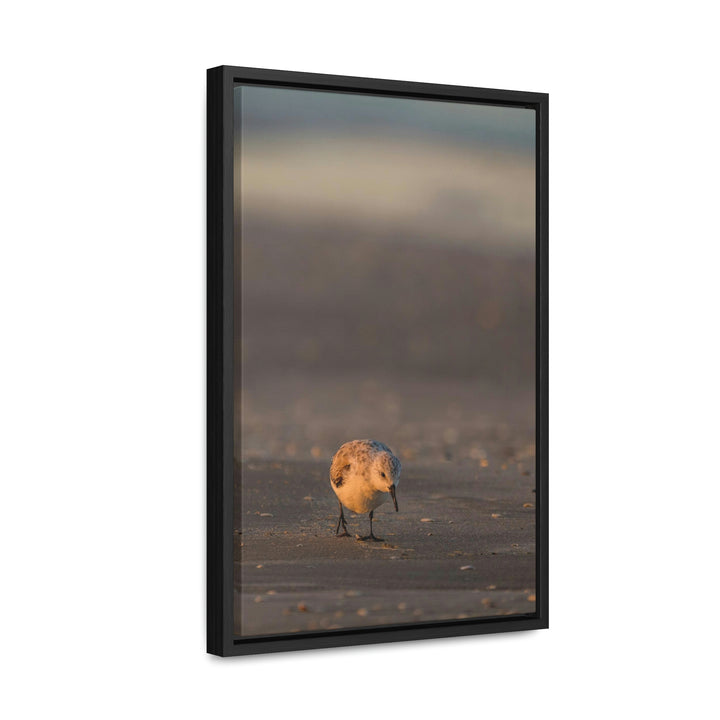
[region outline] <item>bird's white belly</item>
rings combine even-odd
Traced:
[[[376,490],[362,478],[350,476],[345,479],[340,487],[336,487],[331,483],[332,487],[343,506],[356,513],[367,513],[374,509],[385,502],[391,497],[389,493]]]

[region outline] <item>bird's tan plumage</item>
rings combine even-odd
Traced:
[[[371,531],[370,537],[375,539],[372,533],[372,511],[392,497],[397,511],[395,490],[398,483],[401,469],[400,461],[385,444],[374,440],[355,440],[346,443],[340,447],[333,457],[330,469],[331,486],[337,497],[340,504],[340,516],[336,533],[341,523],[345,529],[345,522],[342,510],[343,506],[356,513],[370,513]]]

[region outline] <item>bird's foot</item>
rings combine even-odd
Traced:
[[[384,539],[378,537],[371,533],[370,535],[359,537],[358,535],[357,539],[358,541],[362,541],[364,542],[368,541],[379,542],[385,542]]]
[[[346,531],[348,530],[345,530],[341,533],[336,533],[336,538],[346,537],[350,537],[350,534]]]

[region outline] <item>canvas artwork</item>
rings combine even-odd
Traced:
[[[474,102],[406,94],[235,79],[232,85],[232,141],[231,386],[232,487],[231,606],[226,623],[238,653],[256,641],[325,638],[306,647],[353,643],[366,631],[435,628],[435,635],[456,634],[479,623],[526,618],[528,628],[539,618],[538,496],[539,375],[537,107],[519,102]]]
[[[532,612],[535,600],[535,173],[535,112],[527,109],[240,85],[235,90],[235,360],[235,487],[236,634],[247,636]]]

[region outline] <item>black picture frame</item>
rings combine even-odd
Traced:
[[[538,629],[548,628],[548,94],[527,92],[225,66],[207,70],[207,652],[221,656],[228,656]],[[536,349],[536,613],[519,616],[474,618],[383,627],[311,632],[278,636],[239,638],[233,635],[233,227],[233,89],[237,83],[427,99],[514,106],[534,109],[536,120]]]

